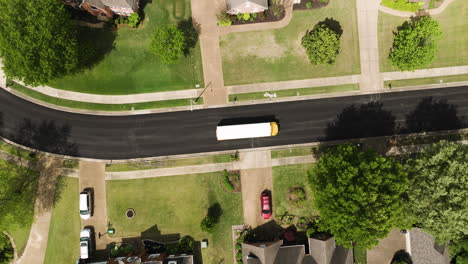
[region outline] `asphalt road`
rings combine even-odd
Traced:
[[[415,110],[416,106],[426,97],[431,96],[435,99],[443,99],[457,107],[459,120],[468,115],[468,86],[463,87],[434,89],[405,92],[395,92],[378,95],[357,96],[246,106],[241,106],[191,111],[116,117],[75,114],[53,110],[28,102],[0,89],[0,134],[13,141],[45,151],[99,159],[122,159],[240,149],[269,146],[314,142],[327,137],[326,127],[345,108],[353,104],[357,106],[375,101],[382,102],[384,110],[395,118],[396,125],[404,126],[407,114]],[[280,122],[280,134],[274,137],[238,140],[220,142],[216,140],[215,131],[217,124],[223,119],[254,116],[273,116]],[[385,127],[379,123],[387,117],[380,118],[382,112],[365,109],[358,114],[351,114],[343,121],[345,125],[334,130],[346,135],[364,131],[365,135],[374,135],[369,130]],[[417,123],[432,122],[426,118],[437,116],[444,120],[450,119],[437,111],[448,112],[444,115],[454,115],[451,106],[444,107],[439,104],[433,104],[422,108],[412,121]]]

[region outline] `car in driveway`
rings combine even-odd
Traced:
[[[93,232],[91,228],[84,228],[84,229],[80,231],[80,259],[84,260],[89,259],[92,253],[93,248],[92,245],[93,242],[92,237]]]
[[[85,189],[84,191],[80,193],[79,202],[80,217],[84,220],[86,220],[90,218],[92,214],[92,191],[89,189]]]
[[[261,193],[261,215],[263,219],[267,219],[271,218],[272,214],[271,201],[271,197],[270,192],[266,191],[265,191]]]

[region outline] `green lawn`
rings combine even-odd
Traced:
[[[354,258],[354,263],[357,264],[367,264],[367,252],[366,248],[359,247],[355,247],[353,248]]]
[[[225,154],[227,155],[218,155],[199,157],[195,158],[177,159],[160,160],[144,162],[120,163],[108,164],[106,167],[106,171],[111,172],[127,171],[142,170],[154,169],[159,168],[165,168],[176,167],[197,165],[215,163],[224,163],[233,161],[231,155]]]
[[[243,223],[242,202],[242,197],[240,193],[233,194],[225,192],[222,187],[219,173],[213,173],[130,180],[106,181],[109,222],[116,228],[116,236],[127,237],[140,236],[142,232],[156,227],[160,233],[151,232],[156,240],[162,236],[172,234],[189,235],[197,240],[208,239],[210,248],[203,250],[203,263],[233,263],[233,256],[231,242],[231,226]],[[223,211],[221,218],[212,235],[200,231],[200,222],[205,217],[208,208],[215,203],[219,203]],[[136,215],[134,219],[128,220],[125,216],[125,211],[128,207],[135,209]],[[220,262],[222,258],[225,262]]]
[[[142,110],[149,109],[166,108],[184,106],[190,105],[190,100],[195,100],[195,98],[179,99],[160,101],[155,101],[139,103],[123,104],[108,104],[92,103],[63,99],[55,97],[50,96],[25,87],[17,83],[13,83],[10,87],[16,91],[33,98],[41,101],[56,105],[70,108],[90,110],[99,111],[125,111]],[[203,104],[203,98],[199,98],[197,104]]]
[[[359,84],[346,84],[340,85],[317,87],[305,88],[292,89],[271,91],[268,93],[275,93],[279,97],[288,97],[309,95],[329,93],[338,92],[355,91],[359,90]],[[264,96],[265,92],[255,92],[251,93],[229,94],[229,101],[240,101],[249,100],[264,99],[269,98]]]
[[[31,156],[31,152],[21,149],[2,141],[0,141],[0,150],[10,154],[26,160],[35,161],[37,160],[39,156],[38,154],[32,155]]]
[[[273,167],[273,208],[278,216],[284,213],[301,217],[308,217],[318,215],[318,212],[314,209],[312,192],[307,182],[307,171],[312,168],[313,164],[301,164],[297,165],[290,165]],[[302,187],[306,192],[306,199],[301,206],[291,206],[287,199],[289,189],[294,187]]]
[[[28,241],[31,226],[26,226],[28,227],[20,227],[12,229],[7,231],[14,239],[14,240],[18,254],[20,257],[25,248]]]
[[[222,36],[220,44],[222,53],[224,80],[226,85],[230,85],[290,80],[357,74],[360,72],[357,20],[355,1],[341,0],[333,0],[327,7],[319,9],[294,11],[292,20],[289,25],[281,29],[236,33]],[[300,43],[303,36],[307,30],[311,30],[317,23],[326,18],[332,18],[340,23],[343,31],[341,38],[341,45],[340,52],[334,65],[311,65]]]
[[[53,210],[45,259],[45,264],[68,263],[73,263],[79,256],[79,242],[80,220],[78,213],[78,179],[66,177],[63,177],[59,179],[64,181],[64,185],[62,191],[60,200],[57,203]]]
[[[447,7],[443,13],[433,17],[440,23],[442,32],[442,38],[439,43],[439,51],[433,63],[428,68],[444,67],[466,65],[468,64],[468,35],[466,31],[468,27],[468,6],[465,0],[456,0]],[[397,71],[398,69],[390,64],[388,57],[390,49],[393,43],[393,31],[405,21],[409,18],[396,17],[380,12],[379,13],[379,33],[379,45],[380,69],[382,72]]]
[[[312,155],[313,153],[313,147],[306,147],[302,148],[297,148],[278,150],[272,150],[271,153],[271,158],[279,158],[295,156],[299,156]]]
[[[390,84],[394,87],[400,87],[411,86],[429,84],[446,83],[453,82],[468,81],[468,74],[467,74],[462,75],[440,76],[436,77],[420,78],[401,80],[384,81],[384,86],[386,87]]]
[[[415,12],[420,9],[420,5],[417,3],[411,3],[407,1],[409,0],[382,0],[382,5],[390,8],[398,10],[405,11]]]
[[[155,0],[144,7],[145,18],[142,28],[136,30],[129,28],[122,28],[118,30],[112,51],[108,54],[95,66],[80,73],[51,82],[49,85],[56,88],[87,93],[104,94],[127,94],[187,89],[195,89],[195,84],[199,84],[203,87],[203,76],[200,49],[198,45],[191,51],[191,55],[182,59],[178,63],[169,65],[163,64],[158,57],[149,52],[149,44],[153,34],[158,26],[169,23],[176,23],[181,18],[186,19],[191,17],[190,0],[183,0],[184,9],[177,7],[177,12],[173,0]],[[87,34],[83,37],[94,39],[99,44],[100,39],[107,34],[97,31],[93,34]]]

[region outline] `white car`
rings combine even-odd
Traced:
[[[80,193],[79,203],[80,217],[85,220],[86,220],[90,218],[92,213],[91,198],[91,192],[90,190],[86,190]]]
[[[92,249],[92,240],[91,236],[92,234],[92,230],[88,228],[86,228],[80,231],[80,258],[83,259],[87,259],[90,257]]]

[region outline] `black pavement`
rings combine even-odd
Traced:
[[[460,87],[386,93],[378,95],[353,96],[290,102],[219,108],[202,110],[127,116],[100,116],[77,114],[59,111],[40,106],[17,97],[1,89],[0,94],[0,134],[4,137],[24,145],[49,152],[101,159],[122,159],[228,150],[312,142],[328,139],[336,139],[349,137],[372,136],[404,132],[416,132],[430,130],[451,129],[464,127],[463,117],[468,115],[468,86]],[[280,133],[275,137],[237,140],[220,142],[216,140],[215,130],[217,125],[223,118],[274,116],[280,123]],[[337,123],[326,129],[339,116]],[[433,97],[432,101],[426,97]]]

